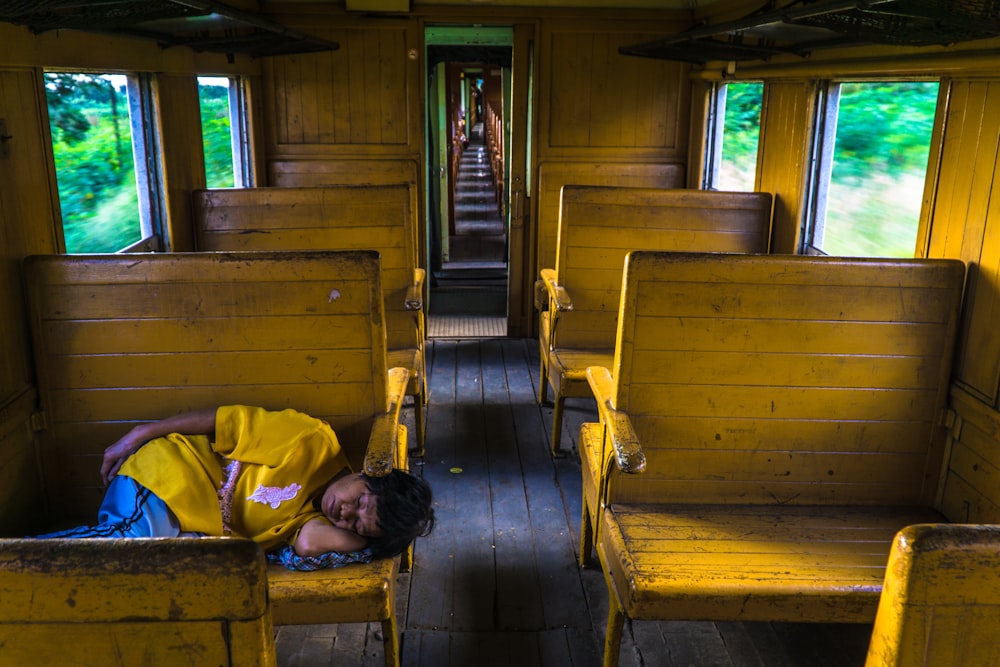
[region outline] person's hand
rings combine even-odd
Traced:
[[[106,487],[117,473],[126,459],[151,440],[173,433],[181,433],[193,435],[214,435],[216,407],[179,414],[156,421],[138,425],[133,428],[124,436],[105,450],[101,471],[102,480]]]
[[[115,476],[125,460],[145,444],[147,439],[138,433],[139,428],[134,428],[105,450],[101,470],[101,478],[106,487]]]

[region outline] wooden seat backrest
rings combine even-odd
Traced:
[[[878,259],[636,252],[627,259],[612,380],[613,407],[628,414],[646,458],[646,471],[637,475],[611,474],[608,502],[889,505],[933,506],[942,466],[943,431],[939,424],[945,409],[964,278],[964,265],[958,260]]]
[[[395,157],[379,158],[292,159],[275,159],[268,162],[268,184],[273,187],[345,186],[349,185],[376,186],[405,184],[408,190],[410,219],[410,227],[414,236],[414,248],[421,249],[425,247],[423,228],[421,224],[420,205],[419,172],[417,162],[411,159]],[[426,267],[425,259],[422,253],[416,265]]]
[[[224,538],[144,540],[56,540],[0,539],[0,662],[11,665],[186,665],[267,666],[276,664],[272,622],[268,609],[267,581],[263,551],[252,541]]]
[[[201,190],[193,193],[195,236],[196,249],[204,251],[280,250],[377,250],[381,256],[382,281],[385,299],[387,344],[390,349],[419,348],[422,330],[414,321],[414,312],[407,309],[407,292],[414,284],[414,272],[419,265],[408,184],[384,184]]]
[[[570,162],[548,161],[538,166],[538,189],[537,240],[535,277],[542,268],[550,268],[555,266],[561,192],[564,185],[617,186],[661,188],[682,188],[685,184],[685,169],[682,163],[624,163],[602,162]]]
[[[769,248],[772,199],[769,193],[753,193],[622,187],[598,187],[567,185],[562,189],[557,256],[555,264],[556,282],[569,292],[574,308],[559,315],[557,348],[612,348],[616,331],[623,265],[627,252],[636,249],[665,251],[763,253]]]
[[[58,518],[91,521],[104,494],[98,476],[104,449],[137,423],[155,420],[186,411],[226,404],[249,404],[271,409],[294,408],[327,421],[334,429],[355,470],[360,470],[375,416],[387,412],[387,378],[384,323],[378,254],[372,251],[318,252],[176,253],[129,255],[60,255],[28,257],[25,268],[31,311],[31,324],[44,426],[39,435],[46,499]]]
[[[866,663],[867,667],[900,667],[948,665],[1000,665],[1000,644],[997,640],[998,619],[1000,615],[1000,526],[959,524],[916,524],[901,530],[893,542]]]

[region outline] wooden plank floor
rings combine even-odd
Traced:
[[[580,517],[580,470],[575,448],[579,423],[596,420],[596,410],[588,399],[567,399],[563,440],[568,455],[554,460],[548,453],[552,406],[537,405],[538,358],[537,341],[503,338],[475,340],[434,339],[428,343],[429,391],[425,459],[413,461],[412,469],[432,483],[438,525],[431,536],[417,540],[413,572],[401,575],[398,602],[403,665],[413,667],[559,666],[588,667],[600,665],[608,599],[600,570],[582,570],[576,565]],[[621,667],[693,665],[837,666],[863,665],[871,626],[755,623],[678,623],[635,622],[626,625],[620,659]],[[278,665],[285,667],[385,665],[379,624],[330,626],[285,626],[277,630]],[[405,415],[412,427],[412,409]]]

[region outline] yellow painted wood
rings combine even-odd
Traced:
[[[276,664],[271,615],[267,605],[268,590],[264,555],[258,546],[248,540],[225,538],[142,540],[0,540],[0,638],[5,662],[12,664],[72,664],[93,665],[124,664],[216,665],[265,667]]]
[[[211,405],[242,402],[274,409],[293,407],[330,422],[355,469],[381,476],[394,467],[407,467],[407,431],[398,418],[409,376],[408,368],[387,368],[385,321],[379,255],[374,251],[352,251],[252,251],[142,255],[36,256],[26,261],[41,404],[45,417],[39,456],[46,482],[49,506],[62,509],[61,522],[92,519],[103,492],[97,474],[103,449],[136,423]],[[395,629],[393,585],[403,559],[395,558],[321,573],[300,573],[270,568],[270,596],[276,624],[376,622]],[[398,665],[398,636],[385,630],[387,665]]]
[[[12,400],[8,401],[0,413],[0,504],[4,509],[4,513],[0,518],[0,535],[28,535],[33,526],[37,526],[42,520],[42,491],[38,472],[34,433],[31,424],[31,416],[35,408],[37,398],[36,391],[25,391]]]
[[[640,163],[598,162],[570,162],[548,161],[539,165],[538,172],[537,244],[535,269],[536,274],[545,268],[555,268],[562,186],[570,184],[579,185],[664,188],[680,188],[685,186],[683,165],[676,162]]]
[[[588,365],[611,366],[625,254],[634,249],[715,252],[765,253],[769,247],[772,197],[765,193],[727,193],[695,190],[566,185],[562,188],[555,268],[541,271],[541,282],[549,292],[545,323],[538,328],[548,335],[540,338],[541,372],[540,386],[550,385],[554,394],[552,452],[559,451],[564,398],[590,395],[584,374]]]
[[[665,154],[684,155],[686,137],[677,131],[681,121],[686,122],[689,99],[684,81],[689,68],[687,63],[630,58],[619,53],[619,47],[658,38],[640,21],[574,21],[554,21],[544,36],[545,90],[543,94],[561,102],[545,106],[542,122],[548,134],[547,153],[567,154],[585,149],[593,153],[602,149],[624,149],[634,155]],[[598,101],[616,99],[621,105],[607,105]],[[677,30],[683,29],[683,23],[677,22]]]
[[[948,476],[945,482],[941,503],[943,511],[950,520],[965,523],[1000,523],[1000,487],[996,482],[1000,477],[1000,453],[995,445],[1000,436],[1000,415],[969,393],[954,386],[951,393],[951,404],[955,414],[955,422],[950,431],[951,441]]]
[[[409,208],[412,219],[411,225],[414,235],[413,247],[418,249],[417,267],[426,268],[423,250],[426,246],[425,232],[420,211],[420,189],[417,164],[411,157],[364,157],[351,156],[337,159],[311,159],[305,160],[273,159],[268,162],[269,184],[278,187],[299,187],[341,185],[387,185],[406,184],[409,192]]]
[[[305,146],[369,146],[387,148],[394,147],[403,152],[416,143],[407,119],[419,115],[408,112],[407,103],[418,99],[419,90],[408,90],[417,80],[409,74],[414,64],[408,57],[408,50],[415,47],[416,25],[403,22],[359,22],[341,21],[334,27],[327,15],[307,25],[313,33],[340,44],[340,50],[275,57],[264,64],[265,95],[271,106],[267,113],[272,140],[280,152]]]
[[[9,535],[25,534],[30,523],[38,520],[40,511],[41,483],[35,460],[35,443],[30,421],[36,398],[26,315],[27,309],[20,272],[20,260],[27,254],[58,251],[62,240],[61,228],[57,229],[54,167],[48,156],[51,150],[48,123],[40,112],[46,102],[39,69],[0,69],[0,117],[6,124],[6,136],[18,138],[2,140],[9,157],[0,160],[0,314],[0,415],[0,534]],[[5,55],[17,52],[12,24],[0,24],[0,38],[5,44]]]
[[[977,265],[977,271],[969,273],[969,291],[974,296],[956,370],[958,376],[967,386],[980,393],[991,403],[996,404],[1000,359],[992,347],[993,312],[996,308],[996,286],[998,282],[1000,243],[994,230],[998,213],[997,204],[990,200],[995,196],[997,163],[999,158],[997,114],[1000,110],[1000,86],[994,81],[956,81],[951,83],[946,118],[947,128],[941,150],[941,172],[937,179],[936,200],[930,238],[930,255],[956,257]]]
[[[196,245],[199,250],[213,251],[330,249],[335,250],[376,250],[380,254],[384,303],[386,338],[390,366],[403,366],[409,370],[410,378],[407,393],[414,397],[417,451],[423,453],[424,432],[423,407],[426,402],[424,272],[420,267],[417,231],[413,228],[412,189],[407,183],[376,185],[329,185],[318,187],[293,187],[201,190],[193,194]]]
[[[940,665],[1000,665],[1000,645],[997,641],[1000,607],[1000,527],[993,525],[967,525],[925,524],[909,526],[895,537],[890,555],[866,663],[867,667],[930,667]]]
[[[43,408],[49,424],[40,449],[45,459],[72,451],[77,455],[98,454],[109,440],[90,435],[97,424],[117,423],[122,432],[135,422],[155,419],[186,410],[229,402],[241,402],[274,408],[293,407],[330,421],[355,467],[361,465],[373,418],[387,409],[387,375],[379,261],[374,251],[357,252],[203,253],[120,256],[36,256],[26,262],[33,318],[32,325]],[[53,507],[63,506],[58,497],[68,490],[48,488]],[[129,365],[133,367],[134,382],[120,382]],[[88,513],[96,508],[80,507],[76,511]]]
[[[907,525],[944,519],[934,506],[944,458],[944,414],[962,296],[964,264],[947,260],[871,260],[797,256],[647,252],[631,252],[626,263],[613,365],[587,369],[589,384],[598,403],[600,423],[583,425],[579,442],[584,475],[581,559],[587,561],[593,543],[605,572],[611,597],[621,605],[622,616],[641,619],[866,622],[874,617],[893,535]],[[611,614],[607,634],[614,637],[623,618]],[[618,646],[609,642],[604,663],[615,664]]]
[[[756,180],[756,190],[774,194],[774,227],[771,253],[799,253],[801,242],[801,221],[805,218],[807,202],[806,190],[813,137],[813,124],[817,82],[813,80],[793,80],[767,81],[765,89],[759,139],[758,172]]]
[[[206,187],[206,177],[200,108],[197,76],[193,74],[177,75],[160,73],[154,77],[153,94],[159,109],[169,109],[170,113],[162,112],[157,115],[158,129],[157,143],[165,191],[165,226],[164,241],[169,243],[169,249],[176,251],[189,251],[194,249],[191,233],[192,225],[189,194],[192,190]]]

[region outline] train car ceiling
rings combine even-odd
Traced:
[[[621,54],[698,63],[714,60],[733,61],[759,60],[782,54],[805,56],[814,51],[828,48],[877,44],[903,46],[945,45],[1000,36],[1000,13],[990,0],[966,0],[958,3],[947,0],[815,0],[795,1],[782,7],[759,10],[742,19],[711,25],[703,25],[666,38],[620,48]]]
[[[35,2],[15,0],[0,0],[0,21],[25,26],[36,33],[67,29],[121,35],[155,40],[161,47],[186,46],[198,51],[247,54],[254,57],[332,50],[339,48],[337,43],[291,30],[280,24],[220,2],[208,0],[44,0]]]

